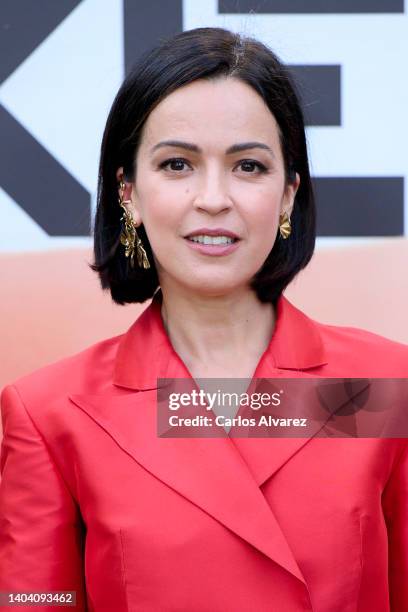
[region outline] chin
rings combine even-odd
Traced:
[[[232,292],[237,291],[245,285],[245,282],[237,282],[232,284],[230,279],[216,279],[201,278],[197,276],[194,282],[188,285],[188,286],[192,293],[206,297],[221,297],[227,295]]]

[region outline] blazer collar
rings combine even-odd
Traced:
[[[172,346],[164,326],[161,314],[162,295],[160,289],[154,296],[152,301],[121,338],[119,344],[114,368],[113,383],[119,386],[137,390],[157,389],[157,378],[189,378],[191,374]],[[254,377],[267,377],[272,369],[295,370],[305,370],[328,364],[327,356],[317,323],[311,319],[292,304],[285,296],[281,295],[277,302],[275,327],[273,335],[257,366]]]

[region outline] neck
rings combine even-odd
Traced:
[[[275,311],[272,303],[261,303],[255,293],[247,289],[217,296],[210,296],[179,292],[175,293],[162,288],[162,299],[161,312],[163,323],[173,347],[189,368],[207,370],[210,363],[212,369],[226,370],[230,366],[244,362],[243,367],[256,363],[269,344],[275,325]]]

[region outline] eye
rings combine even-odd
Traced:
[[[165,169],[170,163],[171,167],[171,170],[178,172],[184,168],[182,166],[188,163],[185,159],[181,158],[171,158],[166,160],[159,164],[159,168],[161,169]]]
[[[187,165],[191,168],[190,164],[183,158],[170,158],[158,164],[160,169],[168,169],[174,173],[181,173],[185,168],[183,167]],[[250,174],[259,174],[268,172],[268,169],[260,162],[253,160],[249,159],[245,159],[240,161],[238,165],[243,167],[245,173]],[[253,172],[254,167],[258,168],[258,172]]]
[[[254,160],[247,159],[245,160],[241,160],[238,165],[243,167],[245,166],[248,170],[248,166],[250,171],[255,165],[258,169],[258,173],[264,173],[268,171],[266,167],[261,163]],[[257,173],[245,170],[244,171],[245,173],[252,174],[257,174]]]

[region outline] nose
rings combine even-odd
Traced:
[[[206,211],[208,213],[214,215],[231,208],[233,204],[228,192],[228,182],[223,174],[221,170],[214,169],[209,171],[202,177],[197,194],[194,200],[194,206],[196,210]]]

